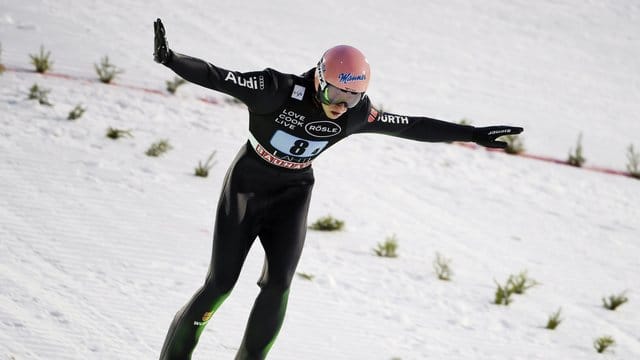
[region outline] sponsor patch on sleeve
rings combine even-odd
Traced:
[[[295,85],[292,93],[291,97],[298,100],[302,100],[304,96],[306,89],[304,86],[299,85]]]

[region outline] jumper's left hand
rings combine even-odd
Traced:
[[[482,127],[474,129],[472,141],[478,144],[486,147],[495,148],[506,148],[508,143],[495,140],[499,137],[507,135],[514,135],[519,134],[523,131],[523,127],[499,126],[492,126],[488,127]]]

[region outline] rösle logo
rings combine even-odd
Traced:
[[[305,127],[306,132],[311,135],[317,137],[330,137],[339,134],[341,131],[341,127],[337,124],[333,122],[329,121],[316,121],[314,122],[308,123]]]

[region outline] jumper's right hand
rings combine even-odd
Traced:
[[[154,42],[154,61],[164,64],[168,62],[170,54],[165,33],[165,29],[159,17],[154,23],[154,31],[155,35]]]

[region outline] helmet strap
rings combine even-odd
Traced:
[[[316,69],[316,71],[318,75],[319,84],[319,88],[320,90],[324,90],[327,86],[327,82],[324,75],[325,71],[325,69],[324,56],[323,56],[318,63]]]

